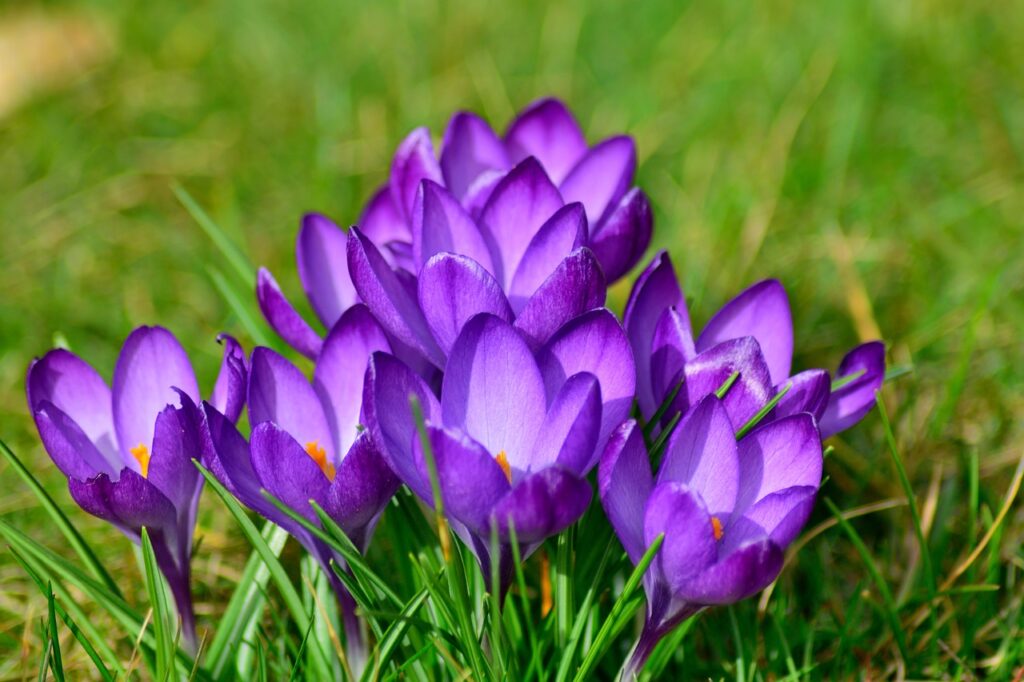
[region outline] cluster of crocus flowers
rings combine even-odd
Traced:
[[[419,355],[435,366],[443,364],[441,345],[453,342],[455,334],[435,330],[423,316],[431,303],[420,301],[415,281],[429,263],[428,278],[460,278],[475,289],[474,312],[524,316],[523,327],[540,327],[534,334],[551,333],[558,320],[546,319],[545,307],[574,305],[561,313],[561,321],[603,302],[605,281],[618,280],[639,261],[651,240],[652,216],[646,195],[632,184],[636,168],[636,146],[630,137],[616,135],[589,147],[576,121],[560,101],[542,99],[519,114],[502,139],[477,115],[463,111],[452,117],[437,157],[427,129],[415,129],[396,149],[388,182],[374,194],[349,238],[326,217],[312,213],[303,219],[296,246],[299,275],[311,306],[328,330],[348,307],[361,300],[369,306],[396,344],[396,352],[414,362]],[[299,352],[315,358],[322,342],[321,336],[294,310],[268,271],[260,270],[257,292],[262,312],[275,331]],[[433,262],[433,255],[445,252],[461,258]],[[581,291],[587,297],[572,299],[565,290]]]
[[[288,531],[322,567],[342,604],[350,659],[358,667],[365,657],[353,602],[336,573],[346,562],[268,498],[269,494],[314,525],[322,523],[315,504],[364,552],[388,502],[401,484],[440,512],[477,558],[486,577],[496,568],[503,592],[510,580],[513,537],[523,558],[582,517],[593,500],[588,474],[597,466],[600,501],[629,558],[636,564],[658,536],[664,540],[644,579],[648,597],[647,622],[625,672],[638,672],[655,644],[678,623],[707,607],[738,601],[766,587],[781,571],[783,553],[810,515],[822,475],[822,439],[850,427],[870,411],[885,374],[884,346],[878,341],[856,347],[840,363],[836,379],[820,368],[792,373],[794,342],[789,297],[775,279],[754,284],[729,302],[694,336],[683,293],[667,254],[660,252],[638,276],[621,320],[605,306],[607,286],[637,265],[651,238],[651,211],[644,193],[632,186],[637,157],[630,137],[614,136],[591,147],[563,104],[545,99],[523,111],[500,138],[480,117],[463,112],[452,117],[437,157],[426,129],[415,130],[398,146],[388,179],[347,234],[322,215],[304,217],[296,248],[300,279],[327,336],[321,335],[295,311],[267,270],[257,273],[256,298],[269,324],[294,350],[314,361],[311,380],[290,360],[266,347],[247,354],[228,336],[220,375],[209,399],[203,402],[186,355],[172,335],[161,328],[139,328],[125,342],[110,389],[93,369],[67,351],[53,350],[29,368],[28,400],[44,444],[80,505],[138,541],[143,527],[153,536],[158,561],[178,604],[186,640],[195,641],[189,581],[192,532],[202,479],[191,461],[199,459],[242,504]],[[235,426],[245,404],[251,431],[247,438]]]
[[[204,453],[205,437],[198,385],[188,357],[176,338],[162,327],[140,327],[125,340],[115,367],[112,390],[93,368],[68,350],[55,349],[30,365],[26,383],[28,402],[45,448],[59,469],[67,476],[69,491],[76,502],[86,511],[112,524],[138,543],[144,526],[150,535],[157,564],[167,580],[181,619],[183,641],[193,648],[196,643],[190,584],[191,539],[203,480],[191,461]],[[247,378],[244,352],[234,339],[225,336],[222,368],[208,400],[231,421],[237,420],[242,409]]]

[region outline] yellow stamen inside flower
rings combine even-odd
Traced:
[[[319,445],[318,440],[310,441],[305,444],[305,451],[321,469],[324,474],[330,481],[334,480],[336,474],[336,470],[333,464],[328,460],[326,451],[323,447]]]
[[[130,454],[136,459],[140,466],[141,474],[144,478],[148,478],[148,471],[150,459],[150,454],[147,447],[142,443],[140,443],[136,446],[129,449]]]
[[[502,470],[510,484],[512,480],[511,468],[505,451],[501,450],[495,458],[496,461]]]
[[[712,516],[711,518],[711,522],[714,538],[716,541],[720,541],[723,536],[723,527],[721,522],[718,517]]]

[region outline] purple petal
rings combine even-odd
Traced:
[[[201,429],[206,427],[201,424],[202,416],[198,407],[184,394],[181,399],[182,407],[165,407],[155,419],[152,453],[148,463],[147,479],[161,491],[180,513],[187,514],[194,520],[194,513],[203,480],[192,461],[201,459],[204,451]]]
[[[643,529],[645,546],[649,547],[660,534],[664,534],[664,540],[656,559],[664,580],[674,592],[714,563],[718,555],[712,518],[700,496],[681,483],[667,482],[656,485],[645,506]]]
[[[176,510],[171,502],[152,484],[140,475],[127,468],[120,472],[119,480],[113,482],[105,473],[85,483],[72,478],[68,481],[70,494],[84,510],[93,515],[112,523],[134,540],[138,542],[142,526],[174,535],[177,522]]]
[[[795,486],[768,495],[748,509],[743,515],[732,519],[725,531],[723,551],[730,547],[737,547],[751,540],[767,537],[781,548],[788,546],[796,537],[807,521],[813,508],[818,488],[814,486]]]
[[[490,536],[490,517],[493,507],[511,488],[505,474],[492,454],[472,438],[459,431],[428,426],[428,435],[435,464],[445,512],[479,535]],[[415,440],[414,450],[420,475],[429,485],[430,474],[419,439]],[[424,499],[432,506],[433,496],[429,495]]]
[[[420,267],[436,254],[442,252],[450,252],[472,258],[490,273],[494,271],[490,252],[476,223],[452,195],[446,189],[431,181],[424,181],[418,193],[412,219],[413,251],[416,266]]]
[[[699,494],[711,514],[722,515],[724,521],[734,507],[739,485],[740,466],[734,430],[723,405],[715,396],[709,396],[685,414],[670,438],[666,447],[664,459],[657,478],[658,483],[673,482],[682,484]]]
[[[40,437],[47,452],[55,464],[65,476],[84,481],[92,478],[99,474],[116,475],[123,465],[119,455],[105,456],[76,422],[47,400],[41,400],[34,413],[35,420]]]
[[[740,466],[740,485],[734,513],[740,514],[768,495],[793,486],[810,486],[817,489],[821,482],[822,466],[822,451],[821,440],[813,417],[805,412],[759,426],[738,442]]]
[[[854,425],[869,412],[876,402],[876,395],[884,382],[885,368],[885,350],[883,342],[876,341],[863,344],[850,351],[844,358],[837,373],[837,380],[854,373],[863,371],[862,375],[831,394],[827,407],[819,422],[823,439],[836,434]]]
[[[377,448],[400,479],[425,500],[430,497],[430,489],[421,478],[413,456],[412,445],[417,435],[417,426],[410,404],[410,398],[415,396],[421,407],[425,420],[440,421],[441,407],[424,380],[395,357],[378,351],[371,356],[364,385],[363,421],[371,435]]]
[[[653,219],[651,208],[646,195],[636,187],[625,194],[611,213],[592,230],[589,244],[599,259],[609,282],[614,282],[631,270],[640,260],[650,243],[652,235]]]
[[[653,486],[653,479],[650,468],[649,458],[643,439],[642,430],[634,420],[629,420],[618,427],[612,434],[601,458],[598,476],[599,491],[602,504],[610,521],[632,562],[637,563],[646,550],[643,534],[644,510]]]
[[[486,171],[479,176],[470,187],[461,202],[464,208],[474,221],[478,221],[494,190],[507,173],[502,171]]]
[[[552,402],[543,426],[537,433],[527,471],[534,472],[556,463],[570,472],[582,477],[586,475],[596,447],[601,420],[601,392],[597,377],[592,374],[584,372],[572,376],[564,383]]]
[[[518,165],[502,179],[494,189],[480,216],[481,229],[494,257],[497,279],[507,288],[529,244],[542,226],[563,204],[561,196],[536,159],[527,159]]]
[[[490,170],[505,170],[511,165],[502,142],[482,118],[470,112],[459,112],[453,116],[446,130],[443,142],[440,163],[446,185],[456,197],[462,198],[481,173]]]
[[[248,369],[245,351],[235,338],[226,334],[222,334],[217,337],[218,343],[224,344],[224,351],[221,366],[212,392],[210,396],[210,403],[231,421],[236,423],[244,406],[248,380]]]
[[[442,384],[441,403],[444,425],[463,430],[496,456],[503,451],[509,463],[515,469],[525,469],[529,461],[531,445],[545,419],[547,402],[541,374],[527,344],[508,323],[493,315],[480,314],[468,322],[453,345]]]
[[[356,227],[349,231],[348,254],[350,272],[359,295],[384,329],[405,346],[416,350],[438,366],[443,366],[444,360],[442,353],[435,343],[415,298],[415,286],[407,286],[385,261],[376,247]]]
[[[606,293],[605,279],[594,254],[586,247],[575,251],[561,261],[551,276],[547,278],[521,309],[515,323],[516,327],[534,348],[538,348],[548,341],[554,333],[569,321],[604,304]]]
[[[584,245],[587,237],[587,224],[585,214],[581,204],[575,203],[566,206],[556,212],[538,231],[529,244],[511,280],[509,295],[514,310],[521,311],[526,302],[555,271],[567,255]]]
[[[304,374],[286,359],[268,348],[258,347],[252,353],[248,400],[249,421],[253,426],[263,423],[272,423],[286,431],[303,446],[313,443],[323,448],[327,455],[327,461],[336,464],[340,459],[331,436],[331,431],[320,400]]]
[[[252,465],[262,487],[283,503],[313,522],[318,521],[309,503],[311,499],[324,506],[331,483],[321,468],[293,437],[273,423],[266,422],[256,425],[251,436],[251,447]]]
[[[262,486],[252,465],[249,443],[240,434],[234,424],[208,403],[204,403],[203,409],[209,430],[211,448],[204,453],[203,463],[230,492],[247,506],[255,510],[278,523],[283,515],[276,511],[263,497],[260,492]]]
[[[521,113],[509,127],[505,140],[512,162],[517,163],[528,157],[536,157],[555,182],[561,182],[587,150],[586,141],[577,123],[563,103],[555,99],[543,99],[531,105]]]
[[[656,328],[664,310],[675,307],[689,328],[689,320],[685,301],[668,254],[661,250],[636,280],[626,307],[623,320],[635,357],[637,369],[637,398],[643,415],[649,419],[660,406],[660,400],[654,395],[651,379],[651,361],[652,343]]]
[[[777,280],[765,280],[746,289],[719,310],[706,325],[697,340],[697,351],[702,352],[724,341],[752,335],[757,340],[769,369],[772,383],[779,384],[789,377],[793,352],[793,327],[788,297],[784,288]]]
[[[589,505],[593,493],[588,481],[558,467],[551,467],[527,476],[502,498],[495,507],[493,515],[498,523],[498,533],[503,539],[510,536],[509,528],[514,527],[517,540],[521,543],[534,543],[561,532],[581,517]]]
[[[374,523],[400,484],[375,446],[370,435],[364,431],[355,441],[338,468],[336,477],[329,489],[326,500],[325,511],[360,548],[364,550],[369,539],[367,530]]]
[[[257,280],[257,298],[259,306],[266,320],[278,335],[293,348],[307,357],[315,359],[319,352],[322,344],[322,339],[298,313],[282,293],[275,279],[265,268],[259,268]]]
[[[312,213],[304,216],[297,240],[296,249],[298,272],[308,298],[315,312],[325,327],[330,328],[345,311],[358,300],[355,290],[348,273],[346,243],[346,236],[340,228],[327,218],[318,214]]]
[[[385,185],[377,190],[365,208],[357,224],[363,233],[376,244],[387,244],[393,242],[411,242],[410,228],[400,210],[393,200],[389,185]]]
[[[538,355],[548,395],[553,397],[567,378],[580,372],[590,372],[599,379],[603,404],[601,427],[598,438],[598,448],[602,447],[612,430],[628,416],[635,394],[636,371],[629,343],[615,316],[606,309],[597,309],[576,318],[561,328]],[[588,466],[593,466],[599,453],[595,451],[595,456]]]
[[[447,355],[466,322],[479,313],[490,313],[510,323],[513,319],[513,314],[505,295],[497,281],[476,261],[464,256],[447,253],[440,253],[431,258],[423,268],[419,278],[419,303],[431,331],[442,351]]]
[[[314,370],[313,387],[318,397],[331,433],[334,450],[341,458],[348,451],[358,434],[358,424],[363,397],[364,381],[369,357],[373,352],[391,350],[383,331],[365,306],[358,303],[345,312],[328,334]]]
[[[392,164],[390,178],[390,187],[392,200],[408,223],[411,219],[415,197],[421,182],[426,179],[439,183],[444,182],[439,165],[435,157],[429,131],[425,128],[417,128],[410,132],[397,149]]]
[[[577,201],[584,203],[589,223],[596,224],[612,211],[631,184],[636,170],[636,148],[632,138],[625,136],[617,136],[608,139],[591,148],[559,185],[566,202]]]
[[[677,587],[675,596],[696,605],[724,605],[744,599],[763,589],[777,577],[783,565],[783,551],[770,539],[763,539],[737,549],[712,566],[703,571],[685,585]]]
[[[166,405],[179,403],[177,389],[182,391],[196,404],[199,400],[199,391],[195,376],[187,355],[175,337],[163,327],[140,327],[131,333],[123,345],[115,367],[112,392],[114,421],[123,460],[134,470],[137,463],[129,453],[130,449],[139,445],[152,449],[155,421],[157,416]]]
[[[694,405],[706,396],[714,394],[734,372],[739,372],[739,376],[726,393],[723,401],[732,423],[736,429],[740,428],[764,406],[774,393],[768,370],[757,343],[751,336],[721,343],[702,353],[685,365],[685,379],[681,393],[687,405]]]
[[[113,473],[121,468],[121,459],[116,439],[113,419],[111,393],[106,383],[94,369],[71,352],[61,349],[54,349],[30,365],[26,380],[26,390],[30,410],[36,414],[44,401],[48,401],[72,422],[110,465]],[[63,423],[64,419],[51,414],[52,424]]]
[[[660,406],[675,389],[682,375],[686,363],[695,357],[692,338],[690,334],[689,321],[685,312],[680,312],[675,306],[664,310],[655,329],[651,345],[650,362],[650,383],[655,403]]]
[[[801,412],[809,412],[817,419],[821,418],[829,399],[830,385],[831,381],[827,371],[819,369],[810,369],[795,375],[775,388],[776,392],[782,390],[786,384],[791,385],[789,389],[779,401],[774,409],[774,418],[779,418]]]

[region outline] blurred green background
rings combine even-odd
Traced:
[[[229,268],[171,191],[179,182],[254,262],[270,267],[288,294],[308,312],[295,271],[293,244],[301,213],[316,209],[347,225],[385,175],[393,149],[410,128],[427,124],[438,138],[453,110],[472,108],[502,130],[517,109],[544,95],[565,98],[592,141],[623,130],[637,138],[640,182],[656,207],[655,247],[671,251],[700,324],[739,288],[766,275],[780,278],[791,293],[797,334],[797,367],[834,367],[849,346],[879,335],[889,344],[891,365],[913,369],[883,392],[942,571],[967,554],[978,529],[966,528],[966,466],[974,452],[980,460],[980,506],[997,509],[1024,444],[1024,256],[1024,4],[931,1],[525,2],[310,2],[222,0],[196,3],[25,2],[0,6],[0,434],[66,504],[62,481],[38,443],[22,397],[25,366],[60,336],[109,378],[121,340],[136,325],[161,322],[189,347],[203,386],[210,386],[219,358],[214,336],[223,329],[250,340],[211,283],[209,268]],[[845,508],[901,496],[876,414],[836,443],[825,493]],[[815,569],[787,571],[788,586],[816,596],[807,622],[842,622],[849,593],[868,586],[861,561],[833,530],[808,550]],[[5,553],[0,553],[0,648],[14,652],[0,673],[35,670],[36,621],[46,604]],[[238,573],[240,542],[211,500],[203,502],[204,554],[197,567],[201,617],[216,616],[206,597]],[[857,525],[897,591],[916,560],[906,509],[874,515]],[[1023,522],[1019,505],[1009,515],[994,554],[1001,591],[988,606],[993,618],[1020,617]],[[42,541],[50,528],[24,484],[0,464],[0,513]],[[81,520],[108,558],[136,575],[127,543],[100,522]],[[981,634],[973,656],[992,656],[1005,639]],[[613,292],[618,310],[629,291],[625,282]]]

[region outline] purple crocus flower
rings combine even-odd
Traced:
[[[415,277],[436,253],[448,252],[474,261],[469,273],[459,273],[477,287],[499,287],[517,316],[553,273],[565,278],[573,268],[592,279],[600,275],[602,285],[589,287],[577,298],[621,277],[638,262],[650,241],[652,220],[648,199],[638,188],[630,188],[637,163],[632,139],[616,135],[589,149],[576,122],[562,103],[551,99],[539,101],[520,114],[502,141],[477,115],[461,111],[449,122],[439,160],[435,155],[428,130],[415,129],[396,150],[388,182],[375,193],[358,222],[361,249],[376,252],[362,258],[364,268],[387,264],[402,284],[374,283],[372,289],[383,288],[377,295],[353,272],[350,278],[344,232],[325,217],[315,214],[304,216],[296,245],[299,275],[316,315],[327,329],[354,303],[363,299],[381,319],[397,353],[407,362],[423,364],[406,347],[438,364],[438,356],[432,340],[406,338],[423,324],[414,318],[405,326],[391,324],[381,312],[381,295],[388,299],[387,306],[402,308],[395,296],[415,296]],[[260,269],[256,294],[265,318],[284,340],[307,357],[315,358],[323,341],[319,333],[295,311],[270,273]],[[533,305],[528,319],[549,305],[550,291]],[[561,266],[563,260],[585,245],[591,252]],[[597,305],[592,296],[584,310]]]
[[[70,494],[84,510],[115,525],[136,543],[141,541],[141,527],[148,528],[158,565],[168,582],[182,621],[182,640],[195,647],[194,614],[189,586],[192,537],[202,480],[191,460],[202,455],[205,430],[203,415],[198,408],[199,388],[188,357],[176,338],[163,327],[140,327],[127,336],[114,369],[113,390],[89,364],[67,350],[54,349],[30,365],[26,382],[28,402],[42,440],[52,460],[67,477]],[[210,401],[232,421],[237,420],[245,400],[246,370],[244,351],[232,337],[222,336],[225,348],[223,361]]]
[[[616,430],[600,460],[599,488],[602,504],[631,561],[637,564],[655,538],[664,533],[663,543],[644,579],[648,600],[647,618],[641,637],[621,678],[633,679],[659,640],[681,622],[707,606],[729,604],[750,596],[770,584],[782,569],[784,552],[809,517],[822,478],[822,441],[812,415],[800,412],[759,426],[737,441],[737,428],[723,402],[711,394],[689,409],[669,438],[656,479],[653,475],[641,428],[631,419]]]
[[[677,386],[681,386],[668,417],[697,403],[702,398],[715,390],[735,371],[739,372],[737,383],[726,396],[726,406],[738,429],[788,384],[789,388],[767,418],[774,419],[801,412],[813,413],[824,438],[851,427],[870,411],[885,375],[885,350],[881,341],[866,342],[850,351],[840,364],[834,390],[828,371],[813,368],[791,376],[793,348],[792,316],[786,291],[777,280],[766,280],[752,285],[719,310],[694,340],[684,297],[667,253],[659,252],[637,280],[626,307],[624,323],[632,345],[638,369],[637,396],[641,414],[649,420]]]
[[[270,349],[259,347],[253,350],[248,388],[248,411],[252,432],[249,444],[214,406],[205,406],[214,448],[206,461],[217,478],[247,506],[286,529],[320,562],[343,604],[352,665],[359,665],[363,655],[355,604],[329,565],[331,560],[344,564],[329,548],[263,497],[264,489],[315,524],[320,523],[309,501],[316,501],[362,551],[367,547],[377,520],[399,484],[367,432],[360,427],[364,376],[370,353],[390,350],[383,332],[363,305],[355,305],[345,312],[328,334],[316,363],[312,384],[297,367]]]
[[[536,355],[519,332],[502,318],[486,313],[471,318],[453,343],[438,400],[423,379],[395,357],[381,352],[374,354],[366,377],[366,426],[400,478],[429,505],[433,503],[429,472],[409,402],[414,396],[421,405],[446,513],[456,531],[478,556],[486,576],[492,560],[499,560],[503,576],[508,579],[509,528],[513,523],[525,557],[545,538],[561,531],[582,516],[593,495],[584,475],[597,463],[598,447],[630,409],[634,387],[634,370],[628,343],[614,316],[603,308],[583,316],[559,331]],[[497,530],[502,556],[489,557],[492,523]]]
[[[651,219],[648,201],[640,190],[632,186],[636,168],[636,152],[633,138],[621,135],[611,137],[589,148],[577,123],[562,101],[550,98],[537,101],[521,112],[501,139],[479,115],[461,111],[452,117],[445,132],[439,159],[435,157],[429,133],[425,128],[416,129],[402,142],[395,155],[388,184],[378,190],[358,224],[378,244],[412,244],[417,216],[416,204],[420,183],[426,179],[447,188],[452,197],[474,218],[482,218],[494,190],[501,184],[504,175],[528,159],[536,160],[566,204],[581,203],[590,227],[585,243],[595,252],[609,281],[618,280],[638,262],[651,238]]]

